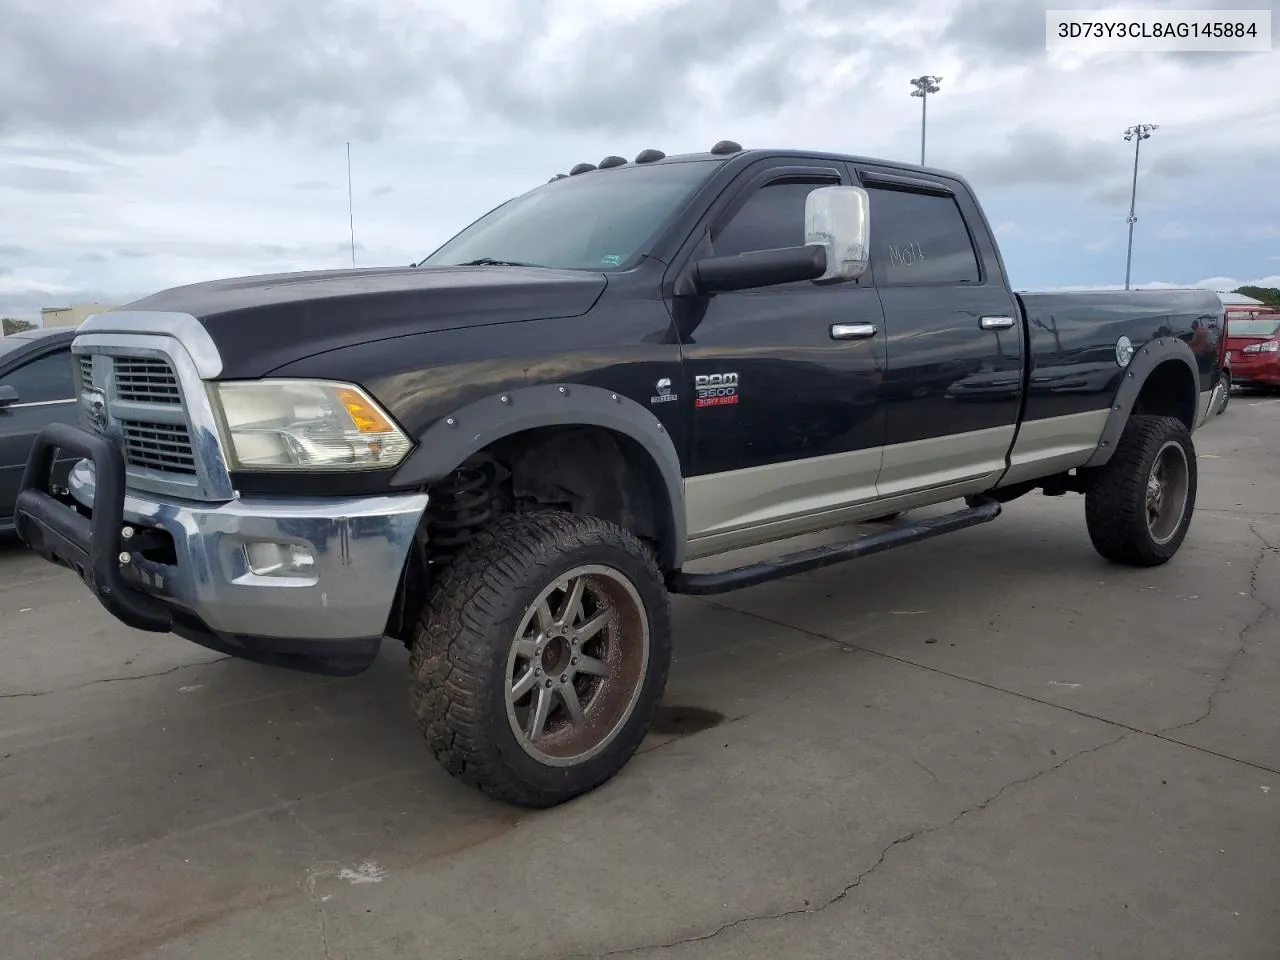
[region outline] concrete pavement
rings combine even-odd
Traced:
[[[1280,584],[1280,402],[1242,396],[1199,436],[1200,503],[1188,542],[1173,563],[1151,572],[1108,567],[1089,547],[1080,497],[1024,497],[991,526],[708,601],[676,598],[677,657],[658,729],[621,776],[589,797],[538,814],[501,806],[449,779],[423,748],[407,711],[404,652],[390,649],[367,675],[335,682],[224,659],[179,639],[135,633],[113,622],[74,579],[13,547],[0,548],[0,927],[7,957],[72,959],[205,958],[771,958],[1264,958],[1280,957],[1280,628],[1272,607]]]

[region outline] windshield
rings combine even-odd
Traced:
[[[594,171],[550,182],[503,204],[462,231],[424,261],[423,266],[458,265],[473,262],[504,262],[545,267],[598,270],[622,266],[644,251],[655,233],[683,204],[719,161],[688,161]]]
[[[1270,319],[1244,320],[1233,319],[1228,320],[1227,327],[1228,336],[1270,336],[1275,334],[1280,326],[1280,319],[1274,318]]]

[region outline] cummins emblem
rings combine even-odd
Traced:
[[[656,404],[676,401],[677,396],[671,392],[671,380],[665,377],[658,380],[656,384],[657,393],[651,399],[651,404]]]
[[[695,376],[695,407],[699,408],[738,404],[738,375],[734,373],[717,374],[699,375]]]

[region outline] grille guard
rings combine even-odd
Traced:
[[[109,612],[128,626],[151,632],[170,632],[173,627],[173,615],[164,603],[129,584],[124,577],[120,560],[126,473],[123,454],[110,440],[69,424],[55,423],[44,427],[35,440],[23,476],[15,506],[14,521],[18,537],[42,558],[76,571],[85,584]],[[93,463],[98,487],[91,519],[47,493],[58,449],[87,458]]]

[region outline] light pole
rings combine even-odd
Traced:
[[[1157,124],[1138,124],[1127,128],[1124,133],[1124,140],[1134,142],[1135,149],[1130,209],[1128,219],[1128,246],[1126,258],[1125,291],[1130,289],[1131,266],[1134,226],[1137,219],[1135,215],[1136,203],[1136,191],[1140,145],[1142,141],[1151,137],[1152,133],[1159,128]]]
[[[921,166],[925,164],[925,153],[927,110],[927,94],[937,93],[940,89],[938,85],[943,78],[939,76],[924,75],[909,81],[916,89],[911,92],[911,97],[918,97],[922,99],[921,152]]]

